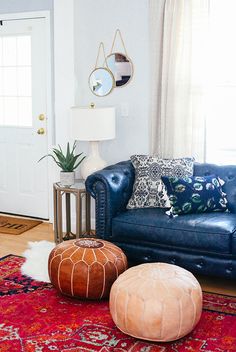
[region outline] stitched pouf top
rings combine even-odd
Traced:
[[[50,254],[48,265],[50,279],[55,288],[56,288],[63,294],[77,298],[100,299],[109,296],[111,286],[121,272],[127,269],[127,260],[125,255],[121,249],[110,242],[94,238],[81,238],[81,239],[65,241],[54,248]]]
[[[149,263],[136,266],[129,269],[119,276],[112,286],[110,294],[110,311],[113,319],[118,328],[123,332],[134,337],[154,341],[170,341],[178,339],[189,333],[196,325],[200,319],[202,308],[202,293],[201,288],[197,280],[191,273],[184,269],[174,265],[163,263]]]

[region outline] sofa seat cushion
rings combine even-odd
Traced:
[[[137,243],[144,242],[151,243],[155,246],[161,245],[166,246],[184,248],[192,251],[196,250],[202,252],[225,254],[232,254],[232,235],[236,229],[236,214],[228,213],[213,213],[189,214],[170,219],[165,213],[166,209],[156,208],[150,208],[148,209],[140,209],[128,210],[113,218],[112,223],[112,240],[119,242],[130,242]]]

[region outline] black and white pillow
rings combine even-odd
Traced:
[[[127,208],[130,209],[140,208],[157,207],[166,208],[171,206],[167,194],[166,189],[161,179],[162,175],[169,177],[174,176],[181,178],[193,175],[193,170],[194,158],[189,158],[167,159],[162,159],[156,156],[140,155],[134,155],[130,158],[135,170],[135,178],[132,195],[128,203]]]

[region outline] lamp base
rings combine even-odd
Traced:
[[[99,154],[99,150],[98,146],[99,146],[98,141],[93,141],[88,143],[90,143],[90,155],[85,158],[81,165],[81,174],[82,178],[86,180],[87,177],[94,172],[95,172],[104,168],[107,164],[107,162],[101,158]]]

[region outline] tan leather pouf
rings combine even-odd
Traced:
[[[146,340],[157,341],[170,341],[178,339],[189,333],[199,321],[202,310],[202,293],[201,288],[197,280],[191,273],[184,269],[174,265],[162,263],[151,263],[136,266],[129,269],[119,276],[112,286],[110,294],[110,311],[114,322],[121,331],[134,337]]]
[[[50,254],[48,264],[49,276],[52,283],[61,293],[73,297],[91,299],[100,299],[108,296],[110,291],[111,286],[121,272],[127,269],[127,261],[126,257],[120,248],[109,242],[99,239],[86,238],[82,239],[65,241],[54,248]]]

